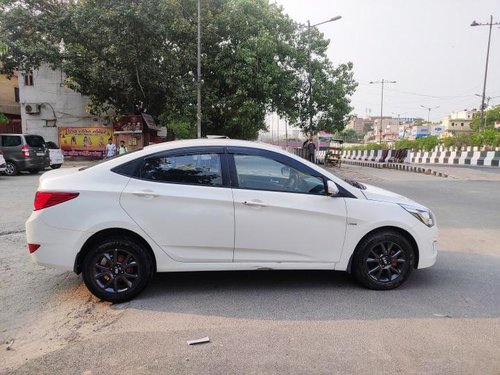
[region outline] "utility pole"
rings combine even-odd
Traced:
[[[198,0],[198,12],[197,35],[198,33],[197,42],[197,138],[201,138],[201,0]]]
[[[490,23],[479,23],[474,20],[471,24],[472,27],[479,26],[489,26],[488,42],[487,49],[486,59],[485,70],[483,85],[482,99],[481,104],[480,125],[480,129],[483,130],[485,126],[484,121],[485,98],[486,88],[487,76],[489,57],[491,35],[492,25],[500,25],[500,23],[498,22],[493,23],[493,17],[494,16],[490,15]]]
[[[421,105],[421,107],[427,109],[428,111],[428,118],[427,122],[429,125],[430,121],[430,114],[431,110],[439,108],[439,106],[433,107],[427,107],[423,105]]]
[[[384,79],[383,79],[379,81],[371,81],[368,83],[373,84],[381,84],[381,108],[380,121],[379,128],[380,132],[379,137],[379,142],[381,145],[382,141],[382,126],[383,112],[383,108],[384,88],[384,84],[387,83],[398,83],[395,81],[388,81]]]
[[[337,16],[325,21],[311,25],[309,19],[307,22],[308,44],[308,70],[307,68],[308,75],[308,101],[309,123],[310,135],[312,135],[313,129],[312,99],[312,81],[311,58],[311,28],[327,23],[331,22],[336,21],[342,18],[341,16]],[[318,142],[317,149],[320,150],[320,141],[318,135]]]

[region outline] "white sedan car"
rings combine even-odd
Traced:
[[[277,269],[315,269],[349,271],[362,284],[369,288],[382,290],[395,288],[404,282],[414,268],[430,267],[435,263],[437,255],[437,229],[434,216],[429,209],[402,196],[371,186],[344,180],[314,164],[272,146],[250,142],[224,139],[166,142],[113,158],[92,167],[60,169],[43,174],[35,197],[34,210],[26,225],[27,239],[30,253],[35,263],[71,270],[83,274],[83,280],[90,291],[99,298],[113,302],[126,301],[138,295],[146,286],[155,272]]]

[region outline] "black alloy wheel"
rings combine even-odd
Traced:
[[[153,273],[152,267],[152,263],[148,254],[142,246],[130,239],[113,237],[105,240],[90,250],[84,258],[83,267],[83,279],[88,289],[97,297],[107,301],[116,303],[124,302],[133,298],[139,294],[147,285]]]
[[[392,289],[397,287],[403,283],[409,276],[413,268],[414,262],[414,252],[408,240],[399,233],[391,231],[382,231],[384,232],[375,233],[366,238],[358,247],[354,255],[353,262],[353,274],[357,280],[370,289],[383,290]]]

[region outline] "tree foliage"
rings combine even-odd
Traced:
[[[494,128],[495,122],[500,122],[500,106],[496,106],[484,112],[484,116],[485,120],[484,121],[485,125],[484,130]],[[470,125],[471,129],[475,132],[480,131],[480,115],[481,114],[477,113],[472,120]]]
[[[41,0],[0,0],[0,39],[9,49],[2,57],[3,72],[11,72],[15,67],[28,72],[45,64],[64,70],[67,86],[91,98],[91,112],[98,114],[112,108],[118,113],[131,113],[142,102],[147,111],[155,116],[162,116],[166,123],[195,126],[196,106],[197,0],[83,0],[79,1]],[[284,14],[282,8],[265,0],[203,0],[202,5],[202,121],[204,134],[223,134],[236,138],[255,138],[259,130],[265,128],[265,112],[274,111],[311,134],[321,129],[332,132],[343,129],[345,117],[351,110],[349,97],[355,89],[351,62],[334,67],[326,56],[328,41],[313,27],[311,35],[312,65],[312,101],[308,99],[307,66],[307,30]],[[309,116],[315,121],[309,126]]]

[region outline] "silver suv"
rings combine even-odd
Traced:
[[[33,174],[45,169],[50,165],[49,151],[45,146],[44,138],[38,135],[18,134],[0,134],[0,149],[3,153],[6,163],[6,168],[4,172],[7,175],[12,176],[26,170]]]

